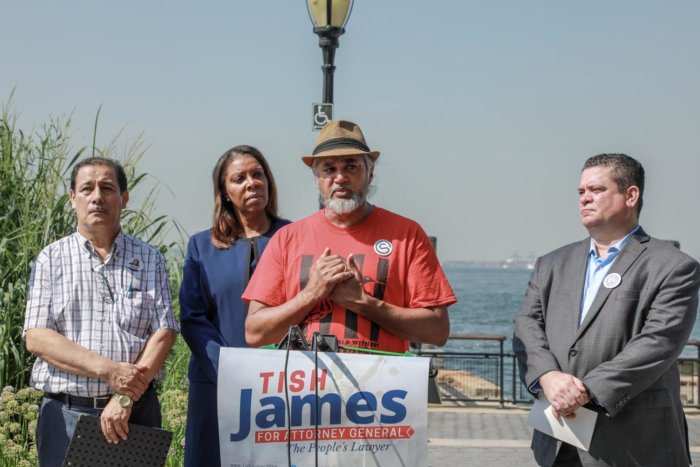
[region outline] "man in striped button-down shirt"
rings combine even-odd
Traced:
[[[24,328],[27,349],[37,356],[31,375],[31,385],[45,392],[38,419],[37,438],[40,466],[61,465],[79,415],[85,413],[100,416],[103,433],[109,442],[127,438],[128,422],[159,427],[161,423],[160,407],[152,382],[161,377],[161,367],[174,342],[178,327],[173,314],[165,260],[157,249],[121,231],[120,215],[129,198],[125,171],[117,161],[101,158],[89,158],[78,163],[72,171],[70,198],[77,217],[77,232],[48,245],[38,256],[32,271]]]

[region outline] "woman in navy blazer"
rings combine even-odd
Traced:
[[[181,332],[192,353],[189,366],[189,379],[188,408],[185,443],[185,466],[219,466],[220,462],[217,408],[217,379],[219,347],[246,347],[244,326],[247,312],[247,304],[241,300],[241,296],[271,236],[288,221],[279,218],[277,212],[277,193],[274,179],[268,164],[261,152],[254,147],[242,145],[232,148],[221,156],[213,171],[214,197],[215,204],[212,228],[194,235],[189,239],[180,294],[181,319]]]

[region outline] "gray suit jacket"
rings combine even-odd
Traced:
[[[700,264],[668,243],[651,238],[640,228],[630,239],[611,267],[609,274],[618,273],[622,280],[616,288],[601,286],[582,324],[579,320],[590,239],[565,246],[538,259],[521,308],[515,319],[513,346],[518,362],[522,381],[529,389],[546,371],[557,370],[579,377],[595,396],[604,413],[598,416],[589,452],[578,451],[584,465],[638,465],[661,466],[688,465],[687,429],[680,399],[680,378],[675,361],[686,343],[695,320],[700,282]],[[559,447],[558,441],[535,430],[531,444],[539,465],[551,466]]]

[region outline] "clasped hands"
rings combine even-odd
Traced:
[[[148,387],[149,381],[145,373],[147,369],[144,365],[127,363],[113,362],[105,380],[116,393],[129,396],[135,402],[141,397]],[[133,407],[122,407],[115,398],[112,398],[105,407],[100,417],[100,421],[103,434],[109,443],[118,443],[119,439],[126,440],[129,431],[128,422]]]
[[[362,275],[353,255],[349,255],[347,261],[339,255],[332,254],[330,248],[325,248],[322,254],[310,269],[308,282],[305,290],[313,295],[315,299],[319,300],[329,297],[338,305],[347,308],[351,308],[353,304],[359,303],[364,297],[365,293],[362,287]]]
[[[560,416],[567,418],[574,418],[576,410],[589,402],[588,392],[582,381],[575,376],[554,370],[546,373],[540,377],[539,382],[545,396],[552,406],[552,413],[556,419]]]

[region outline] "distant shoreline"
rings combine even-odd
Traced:
[[[472,269],[478,269],[482,268],[487,269],[525,270],[533,270],[534,268],[535,258],[519,258],[506,258],[505,260],[485,261],[457,260],[450,260],[442,262],[444,266],[451,266],[464,267]]]

